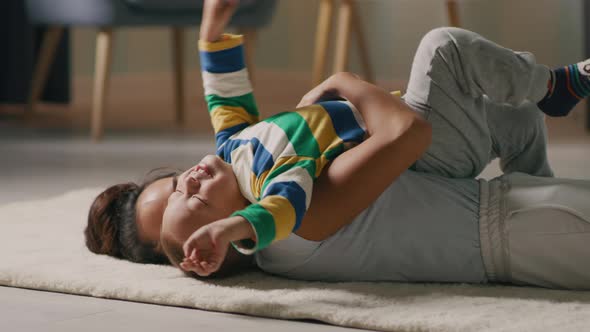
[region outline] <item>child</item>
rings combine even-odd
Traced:
[[[223,260],[229,242],[242,253],[251,254],[297,230],[302,217],[309,205],[312,183],[329,161],[366,138],[394,144],[399,163],[391,172],[397,175],[410,165],[416,170],[454,177],[473,177],[479,174],[490,160],[500,156],[503,172],[522,172],[539,176],[553,176],[546,157],[546,135],[541,111],[552,116],[566,115],[576,103],[590,92],[585,62],[553,71],[536,63],[531,54],[513,52],[490,42],[473,33],[458,29],[436,29],[425,36],[416,54],[405,102],[411,109],[399,100],[349,74],[337,74],[321,84],[304,97],[297,112],[282,113],[257,124],[257,113],[241,60],[236,57],[241,47],[239,37],[225,35],[217,42],[225,23],[218,18],[231,16],[231,4],[213,1],[206,4],[200,42],[204,84],[218,144],[217,157],[209,156],[179,177],[178,192],[171,196],[164,217],[162,244],[169,258],[183,269],[205,277],[215,271]],[[430,128],[423,124],[422,116],[432,124],[432,145],[422,154],[429,140]],[[333,101],[310,105],[332,97],[344,97],[348,102]],[[309,145],[321,148],[311,151]]]

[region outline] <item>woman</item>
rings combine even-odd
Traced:
[[[398,177],[370,181],[370,174],[382,174],[389,165],[382,163],[362,163],[363,172],[357,172],[353,149],[343,158],[337,157],[315,185],[312,204],[298,232],[256,254],[256,264],[266,271],[289,277],[314,280],[381,280],[475,282],[496,281],[575,289],[589,289],[590,268],[578,262],[588,260],[590,252],[587,248],[590,226],[584,195],[590,188],[589,182],[545,178],[520,174],[511,174],[488,182],[469,179],[449,179],[439,175],[407,171]],[[556,115],[552,89],[521,85],[521,75],[545,75],[544,80],[548,82],[550,71],[518,71],[534,63],[532,57],[504,49],[472,33],[456,29],[438,29],[426,35],[416,55],[405,102],[417,111],[422,111],[433,126],[433,144],[423,158],[414,165],[414,169],[431,173],[477,175],[490,160],[498,156],[505,172],[524,172],[539,176],[552,176],[545,153],[545,131],[539,106],[547,114]],[[142,244],[152,242],[153,253],[158,253],[157,236],[167,195],[173,191],[173,179],[166,177],[150,184],[139,196],[136,205],[138,238]],[[252,263],[252,259],[232,251],[220,273],[227,272],[237,265]],[[96,239],[94,228],[105,221],[88,220],[87,239]],[[315,100],[329,90],[325,85],[314,89],[305,99]],[[445,163],[436,157],[444,145],[450,156]],[[119,208],[134,214],[133,198]],[[365,194],[356,196],[349,194],[362,186]],[[511,58],[511,67],[503,68],[505,58]],[[125,225],[133,225],[136,220],[127,217]],[[448,149],[449,144],[456,144],[456,149]],[[334,182],[334,171],[340,174]]]

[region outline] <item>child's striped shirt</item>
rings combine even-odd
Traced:
[[[252,91],[244,61],[242,36],[225,34],[219,42],[199,42],[203,82],[208,109],[216,137],[217,155],[232,165],[241,192],[252,204],[232,214],[242,216],[250,222],[256,234],[256,241],[245,240],[232,244],[240,253],[251,254],[266,247],[275,241],[283,239],[298,229],[311,200],[313,183],[327,163],[347,149],[362,142],[366,134],[365,125],[359,113],[351,103],[344,101],[325,101],[311,106],[277,114],[261,121]]]

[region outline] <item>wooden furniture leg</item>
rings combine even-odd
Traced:
[[[356,39],[358,48],[360,54],[361,64],[364,72],[365,78],[368,82],[375,83],[375,79],[370,60],[368,47],[364,33],[362,23],[362,19],[359,14],[358,7],[353,2],[352,15],[352,29],[355,34]]]
[[[453,27],[459,27],[461,26],[460,21],[460,17],[459,17],[457,0],[447,0],[446,2],[448,15],[449,19],[449,25]]]
[[[315,86],[322,82],[324,77],[327,54],[329,46],[329,38],[331,30],[334,4],[334,0],[320,0],[317,25],[316,30],[315,45],[312,74],[312,86]]]
[[[33,112],[44,90],[51,65],[53,62],[56,50],[64,30],[64,27],[60,26],[53,26],[48,29],[43,38],[39,58],[36,65],[31,84],[31,88],[28,103],[26,110],[28,112]]]
[[[248,73],[251,83],[254,84],[255,77],[254,73],[255,65],[254,61],[256,44],[257,42],[257,30],[253,28],[239,28],[239,33],[244,36],[244,53],[245,57],[246,65],[248,69]]]
[[[172,44],[173,73],[174,77],[173,82],[174,97],[175,119],[177,125],[182,125],[184,121],[184,117],[185,111],[184,112],[185,100],[185,87],[184,80],[185,82],[184,69],[184,28],[180,27],[172,27]]]
[[[110,68],[112,59],[113,29],[110,27],[103,27],[98,31],[96,47],[95,71],[91,121],[91,136],[94,142],[98,142],[103,137],[103,122],[104,112],[110,73]]]
[[[351,23],[352,19],[353,4],[352,0],[342,0],[338,12],[338,24],[336,40],[334,61],[333,68],[334,73],[346,70],[348,59],[348,52],[350,40]]]

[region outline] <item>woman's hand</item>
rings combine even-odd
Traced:
[[[214,42],[219,40],[221,35],[224,31],[228,23],[236,9],[239,3],[239,0],[205,0],[204,5],[200,30],[200,39],[209,42]]]
[[[304,96],[303,104],[310,103],[327,92],[337,91],[336,95],[343,97],[352,103],[361,114],[366,125],[369,137],[358,145],[336,157],[315,182],[312,197],[312,202],[296,234],[306,239],[316,241],[324,240],[352,221],[360,213],[376,200],[391,183],[421,157],[430,144],[432,133],[431,125],[417,113],[412,110],[399,98],[378,87],[348,73],[337,73]]]
[[[349,85],[351,80],[360,80],[359,76],[355,74],[347,72],[340,72],[331,76],[305,94],[297,106],[297,108],[309,106],[323,100],[333,100],[342,98],[346,99],[346,97],[341,95],[338,86],[344,82]]]

